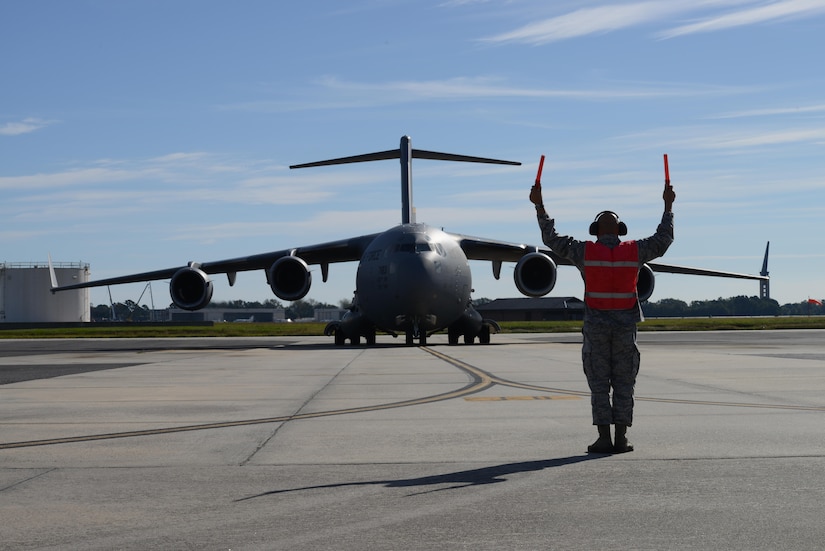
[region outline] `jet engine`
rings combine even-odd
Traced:
[[[655,285],[655,278],[652,269],[645,263],[639,271],[637,283],[637,293],[639,302],[643,302],[649,299],[653,292]]]
[[[302,299],[309,291],[311,284],[311,276],[306,262],[300,258],[295,256],[286,256],[276,260],[269,269],[267,273],[268,282],[274,294],[279,298],[286,301],[294,301]]]
[[[173,303],[178,307],[182,309],[191,311],[200,309],[208,305],[211,300],[213,292],[213,285],[207,274],[199,268],[197,264],[190,263],[190,265],[179,270],[172,276],[170,283],[170,292]]]
[[[556,281],[557,268],[555,263],[550,257],[545,254],[537,252],[532,252],[523,256],[516,265],[514,273],[515,284],[520,292],[526,296],[535,297],[540,297],[545,295],[553,289]]]

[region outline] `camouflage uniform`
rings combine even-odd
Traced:
[[[583,343],[582,354],[584,371],[590,388],[593,420],[593,425],[632,425],[633,415],[633,394],[640,363],[640,356],[636,341],[636,324],[644,319],[638,301],[635,307],[624,310],[601,310],[586,306],[583,329]],[[561,236],[555,231],[554,222],[546,213],[538,216],[543,242],[557,254],[571,261],[584,274],[585,243],[568,236]],[[663,255],[673,241],[673,212],[665,212],[655,234],[650,237],[637,241],[640,265]],[[612,248],[618,245],[620,239],[616,236],[602,235],[598,241]],[[611,386],[613,391],[613,401],[611,405],[610,394]]]

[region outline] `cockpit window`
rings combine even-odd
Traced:
[[[429,236],[423,234],[419,235],[418,234],[414,235],[410,234],[403,237],[402,241],[392,246],[391,251],[396,253],[400,252],[405,253],[419,253],[436,251],[440,253],[436,247],[440,247],[440,244],[433,244],[431,241]]]
[[[400,243],[395,245],[394,251],[397,252],[418,253],[434,251],[430,243]]]

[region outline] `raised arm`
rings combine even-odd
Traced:
[[[542,215],[546,214],[546,212],[543,201],[542,193],[542,189],[540,185],[536,184],[531,187],[529,198],[534,205],[536,209],[538,215]]]
[[[675,192],[672,185],[668,184],[665,187],[663,194],[664,206],[664,211],[668,213],[672,211],[672,206],[675,200],[676,196]]]

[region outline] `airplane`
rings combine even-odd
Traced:
[[[362,336],[367,344],[375,344],[377,331],[396,336],[403,334],[407,345],[426,345],[428,336],[446,329],[449,344],[457,344],[463,336],[464,343],[490,343],[490,334],[500,332],[500,326],[493,320],[483,318],[472,306],[472,281],[469,260],[491,261],[494,278],[499,279],[503,262],[515,262],[514,281],[519,292],[528,297],[541,297],[550,292],[555,284],[558,265],[571,265],[546,247],[513,243],[452,233],[416,221],[412,200],[412,158],[518,166],[519,162],[413,149],[410,136],[403,136],[398,149],[289,166],[294,169],[394,159],[401,160],[402,223],[381,232],[312,245],[291,248],[255,255],[211,262],[190,262],[185,266],[62,286],[58,285],[52,271],[51,293],[66,290],[169,279],[171,300],[178,308],[192,311],[204,308],[212,299],[213,285],[209,275],[226,274],[231,287],[239,271],[263,270],[272,292],[283,301],[295,301],[307,296],[312,282],[309,265],[320,265],[322,281],[327,282],[330,263],[358,262],[355,293],[352,304],[340,321],[330,322],[325,329],[325,335],[334,337],[334,345],[359,344]],[[767,281],[767,251],[762,276],[650,263],[641,267],[637,289],[640,301],[648,300],[654,289],[654,271]]]

